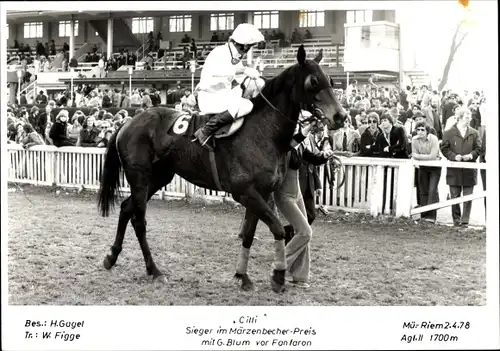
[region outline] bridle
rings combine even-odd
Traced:
[[[302,127],[304,127],[306,123],[314,121],[318,122],[326,119],[326,117],[321,109],[314,104],[315,103],[307,104],[300,102],[300,116],[302,117],[302,111],[304,110],[310,112],[311,116],[306,118],[300,118],[296,121],[293,120],[285,115],[278,109],[262,94],[262,90],[257,88],[259,94],[263,99],[274,111],[287,120],[294,123],[298,123]],[[253,80],[249,77],[245,77],[241,85],[244,93],[245,89],[245,82],[249,79]],[[327,86],[319,91],[318,94],[325,89],[334,88],[329,84]]]

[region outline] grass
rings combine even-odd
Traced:
[[[122,252],[114,268],[107,272],[102,263],[114,239],[118,215],[116,211],[108,218],[99,217],[94,194],[44,188],[26,186],[8,194],[8,246],[9,304],[19,305],[256,305],[421,306],[445,305],[449,306],[486,305],[485,230],[459,230],[455,228],[382,217],[374,219],[367,215],[336,212],[318,218],[314,224],[311,246],[311,288],[307,290],[290,287],[282,294],[272,294],[268,280],[274,254],[271,233],[259,222],[249,265],[249,275],[257,287],[251,292],[242,292],[233,277],[241,243],[236,236],[244,209],[230,204],[215,205],[189,204],[183,201],[150,201],[147,214],[149,244],[157,266],[167,275],[168,283],[164,285],[152,283],[146,272],[143,256],[132,228],[128,227]]]

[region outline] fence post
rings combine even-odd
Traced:
[[[55,184],[54,175],[56,174],[55,170],[55,166],[54,151],[52,150],[45,150],[44,152],[46,156],[45,160],[46,172],[46,181],[51,185]]]
[[[402,163],[399,167],[399,172],[397,188],[396,211],[396,217],[410,217],[410,215],[412,204],[413,191],[414,179],[414,166],[413,159],[409,159]]]
[[[370,214],[375,217],[381,213],[382,207],[383,194],[384,184],[384,166],[378,165],[373,167],[373,174],[372,181],[373,181],[371,198],[370,209]]]

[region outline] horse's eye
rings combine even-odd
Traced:
[[[317,77],[313,75],[308,75],[305,81],[305,87],[306,91],[309,91],[314,90],[317,86],[319,82]]]

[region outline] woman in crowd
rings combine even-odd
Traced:
[[[368,123],[368,127],[364,131],[361,136],[360,143],[360,156],[371,157],[379,157],[379,152],[377,148],[376,143],[380,130],[378,126],[379,122],[379,115],[375,112],[369,112],[367,119]]]
[[[416,160],[422,160],[431,161],[439,159],[439,142],[437,136],[430,133],[430,126],[424,121],[419,121],[415,127],[416,134],[412,139],[411,148],[412,146],[412,158]],[[418,186],[417,195],[419,198],[419,205],[423,206],[439,202],[438,186],[441,173],[441,167],[434,167],[420,166],[419,170],[416,174],[418,178]],[[435,209],[421,214],[421,219],[435,224],[437,212]]]
[[[15,138],[15,142],[16,144],[20,144],[23,139],[25,138],[23,126],[24,123],[23,122],[19,122],[15,124],[16,131]]]
[[[49,133],[49,136],[52,141],[54,146],[60,147],[67,146],[75,146],[69,139],[67,130],[68,126],[68,120],[69,114],[67,110],[61,110],[56,117],[56,121],[52,126]]]
[[[76,113],[79,111],[75,112],[72,118],[72,124],[68,126],[68,137],[70,141],[76,145],[81,130],[84,117],[83,113]]]
[[[21,142],[24,148],[30,148],[31,146],[38,145],[43,145],[45,144],[42,137],[36,132],[31,124],[27,123],[23,125],[24,135],[25,135],[24,139]]]
[[[99,141],[98,138],[100,132],[95,126],[95,118],[92,116],[88,116],[85,120],[83,124],[82,129],[80,132],[79,138],[77,142],[77,146],[86,147],[97,147]]]

